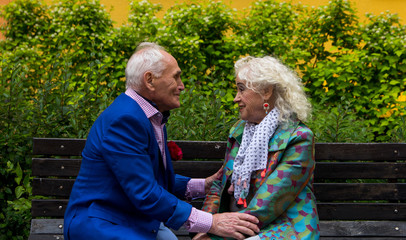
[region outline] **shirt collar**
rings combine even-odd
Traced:
[[[161,124],[166,124],[168,121],[170,114],[170,112],[169,111],[159,112],[157,105],[152,101],[148,99],[143,96],[138,92],[132,89],[135,93],[141,97],[150,104],[151,104],[151,106],[155,108],[157,112],[161,113],[162,115],[162,119]]]

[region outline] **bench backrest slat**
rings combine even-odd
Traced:
[[[405,178],[406,170],[406,163],[368,162],[316,162],[315,177],[316,180],[323,179],[392,179]],[[47,177],[52,176],[67,177],[69,176],[76,177],[80,169],[81,159],[69,159],[63,158],[59,159],[49,158],[33,158],[32,171],[33,176]],[[207,176],[207,174],[214,173],[220,168],[222,164],[221,160],[215,161],[179,161],[173,162],[174,169],[179,174],[197,178],[203,178]]]
[[[71,139],[65,138],[67,139],[57,138],[33,138],[33,155],[43,155],[66,156],[81,156],[81,153],[84,148],[86,141],[85,139]]]
[[[33,187],[32,194],[35,195],[48,196],[63,197],[68,198],[70,194],[75,180],[73,179],[62,179],[42,178],[33,178],[32,189]]]
[[[406,168],[406,163],[380,162],[317,162],[315,170],[315,179],[388,179],[405,178]]]
[[[80,169],[81,159],[63,159],[43,158],[32,158],[32,176],[47,177],[53,176],[62,177],[76,177],[78,174]]]
[[[335,160],[358,161],[387,161],[406,160],[406,144],[388,143],[315,143],[316,159],[319,160]]]
[[[406,160],[406,144],[386,143],[316,143],[315,146],[316,156],[316,160],[335,160],[356,161],[360,160],[377,161],[387,161]],[[80,156],[86,141],[85,139],[68,139],[46,138],[33,138],[33,155],[47,155],[70,156]],[[201,141],[175,141],[183,150],[184,158],[187,159],[204,158],[211,159],[223,159],[226,147],[226,142],[222,141],[215,141],[211,142]]]
[[[390,201],[397,200],[406,201],[406,183],[327,183],[314,183],[315,195],[318,201],[340,201],[363,200],[385,200]],[[36,195],[50,196],[65,197],[69,197],[74,181],[74,179],[60,179],[38,178],[33,178],[33,194]]]
[[[363,203],[318,203],[317,207],[320,219],[327,220],[402,220],[406,219],[406,203],[398,204],[400,203],[383,203],[379,204]],[[32,203],[32,217],[63,217],[68,201],[67,199],[61,199],[41,200],[35,199]],[[202,201],[193,201],[192,203],[196,208],[200,209],[202,205]]]
[[[315,191],[315,195],[318,201],[346,201],[357,200],[361,201],[366,200],[374,201],[379,200],[396,201],[398,200],[405,201],[406,197],[404,193],[406,193],[406,183],[340,183],[315,183],[314,186]]]
[[[317,208],[320,218],[326,220],[388,220],[402,220],[406,219],[406,203],[401,204],[395,203],[383,203],[379,204],[369,203],[318,203]]]

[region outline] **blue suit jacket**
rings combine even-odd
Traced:
[[[186,185],[190,178],[185,177],[174,174],[169,152],[166,146],[167,168],[163,168],[162,159],[152,125],[138,104],[125,94],[121,94],[97,119],[91,129],[87,139],[86,145],[82,153],[83,158],[80,171],[73,188],[65,215],[64,236],[66,240],[97,239],[155,239],[161,221],[171,228],[178,229],[188,219],[192,206],[181,200],[185,195]]]

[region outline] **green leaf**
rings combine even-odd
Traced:
[[[17,186],[15,189],[15,195],[18,200],[24,193],[24,187],[22,186]]]
[[[388,83],[391,85],[396,85],[400,84],[400,82],[396,80],[392,80]]]
[[[21,164],[17,164],[15,171],[15,172],[17,176],[16,178],[15,176],[15,180],[17,184],[21,184],[20,183],[23,177],[23,173],[21,168],[20,165]]]

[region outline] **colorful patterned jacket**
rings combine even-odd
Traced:
[[[300,239],[304,240],[319,239],[319,221],[313,189],[313,174],[315,166],[314,153],[314,139],[312,131],[300,121],[296,120],[287,123],[277,128],[269,143],[268,163],[265,176],[261,177],[262,170],[252,173],[250,188],[247,200],[247,208],[240,211],[256,216],[260,220],[259,226],[261,230],[259,234],[260,239]],[[233,172],[233,163],[241,143],[245,122],[241,119],[231,128],[227,146],[222,179],[214,182],[204,202],[202,210],[213,213],[230,212],[230,196],[227,191],[230,185],[230,177]],[[212,239],[224,239],[218,236],[210,235]]]

